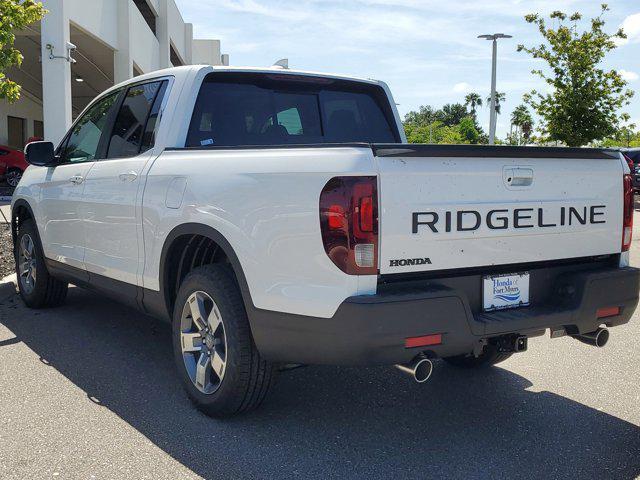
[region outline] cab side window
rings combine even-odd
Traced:
[[[109,95],[92,106],[79,120],[74,126],[65,142],[61,147],[59,154],[63,163],[75,163],[95,160],[101,136],[105,129],[109,114],[115,103],[118,96],[118,91]]]
[[[152,147],[155,127],[162,95],[166,82],[158,81],[154,82],[136,85],[129,88],[123,101],[115,121],[107,152],[107,158],[120,158],[133,157],[147,150]]]

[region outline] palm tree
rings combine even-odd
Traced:
[[[465,96],[465,106],[468,106],[470,108],[472,116],[476,117],[475,116],[477,107],[482,107],[482,98],[478,93],[472,92]]]
[[[533,127],[533,118],[525,105],[521,104],[515,108],[510,117],[512,128],[516,126],[515,136],[512,131],[511,137],[516,140],[516,144],[520,145],[524,139],[525,143],[529,140]]]
[[[506,94],[503,92],[496,92],[495,105],[495,110],[498,115],[501,113],[501,102],[504,102],[506,99]],[[491,96],[487,96],[487,104],[490,105],[491,103]]]

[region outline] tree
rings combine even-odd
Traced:
[[[440,121],[445,125],[451,127],[459,124],[463,119],[469,115],[466,106],[460,103],[456,103],[454,104],[445,104],[440,111],[436,112],[436,118]]]
[[[470,108],[472,116],[476,117],[476,110],[478,107],[482,107],[482,98],[478,93],[472,92],[465,96],[465,106]]]
[[[501,102],[504,102],[506,99],[506,94],[503,92],[496,92],[495,103],[495,110],[498,115],[501,113]],[[487,104],[490,105],[491,103],[491,98],[490,94],[487,98]]]
[[[640,131],[637,131],[635,123],[621,127],[613,136],[605,139],[601,142],[594,143],[596,146],[609,147],[640,147]]]
[[[11,67],[21,65],[23,58],[22,54],[14,47],[15,37],[15,31],[23,29],[28,25],[40,20],[47,12],[44,8],[41,2],[37,2],[33,0],[0,0],[0,99],[4,98],[12,103],[19,99],[21,89],[19,85],[6,77],[5,72]]]
[[[477,122],[475,115],[469,113],[465,105],[458,103],[444,105],[441,109],[437,110],[428,105],[420,107],[418,111],[411,111],[405,115],[404,126],[407,139],[409,143],[433,143],[437,144],[488,143],[488,138]]]
[[[419,107],[419,111],[412,111],[406,114],[404,122],[405,124],[420,125],[429,125],[437,120],[437,112],[429,105]]]
[[[616,48],[616,40],[627,38],[622,29],[611,35],[604,31],[605,22],[602,16],[610,9],[603,3],[600,15],[590,20],[590,27],[582,32],[578,25],[583,16],[577,12],[570,16],[560,11],[553,12],[550,17],[556,27],[547,26],[546,21],[537,14],[526,15],[525,19],[528,23],[536,25],[545,42],[534,47],[518,46],[518,51],[524,51],[536,59],[545,60],[549,71],[533,70],[533,74],[543,79],[549,87],[550,92],[544,94],[534,90],[525,96],[525,100],[542,119],[542,131],[549,141],[558,141],[570,146],[580,146],[615,134],[624,117],[617,112],[629,103],[634,93],[626,88],[627,84],[615,70],[603,71],[601,64],[607,54]]]
[[[509,143],[519,145],[529,142],[533,128],[533,119],[526,105],[521,104],[515,108],[511,115],[511,124],[512,130],[510,136]],[[515,127],[515,134],[513,131],[513,127]]]
[[[477,144],[480,138],[480,134],[476,128],[474,119],[471,117],[466,117],[461,120],[458,126],[459,131],[464,143]]]
[[[435,121],[428,125],[420,125],[409,123],[404,123],[405,133],[409,143],[457,144],[463,144],[478,143],[481,139],[481,135],[476,128],[473,118],[468,116],[462,119],[459,125],[448,126],[440,121]]]

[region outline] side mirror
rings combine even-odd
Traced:
[[[39,166],[52,166],[56,164],[57,160],[54,153],[54,147],[53,142],[39,141],[37,142],[32,142],[27,144],[24,151],[26,160],[29,164]]]

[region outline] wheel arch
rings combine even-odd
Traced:
[[[185,223],[177,226],[170,231],[164,241],[160,257],[159,280],[159,293],[161,306],[156,303],[155,308],[151,307],[144,302],[146,308],[160,314],[158,307],[162,308],[163,312],[168,319],[172,318],[174,304],[177,287],[174,283],[176,279],[172,277],[176,257],[176,248],[180,246],[185,239],[198,237],[210,240],[221,250],[225,259],[232,269],[241,292],[242,298],[250,323],[251,317],[250,313],[254,307],[244,272],[235,250],[223,235],[216,229],[207,225],[199,223]],[[220,262],[207,262],[211,264]]]
[[[36,225],[36,233],[41,246],[42,244],[36,219],[32,208],[26,199],[18,199],[12,204],[11,217],[11,227],[12,239],[15,246],[18,231],[20,224],[29,219],[32,219]],[[15,254],[15,247],[14,252]]]

